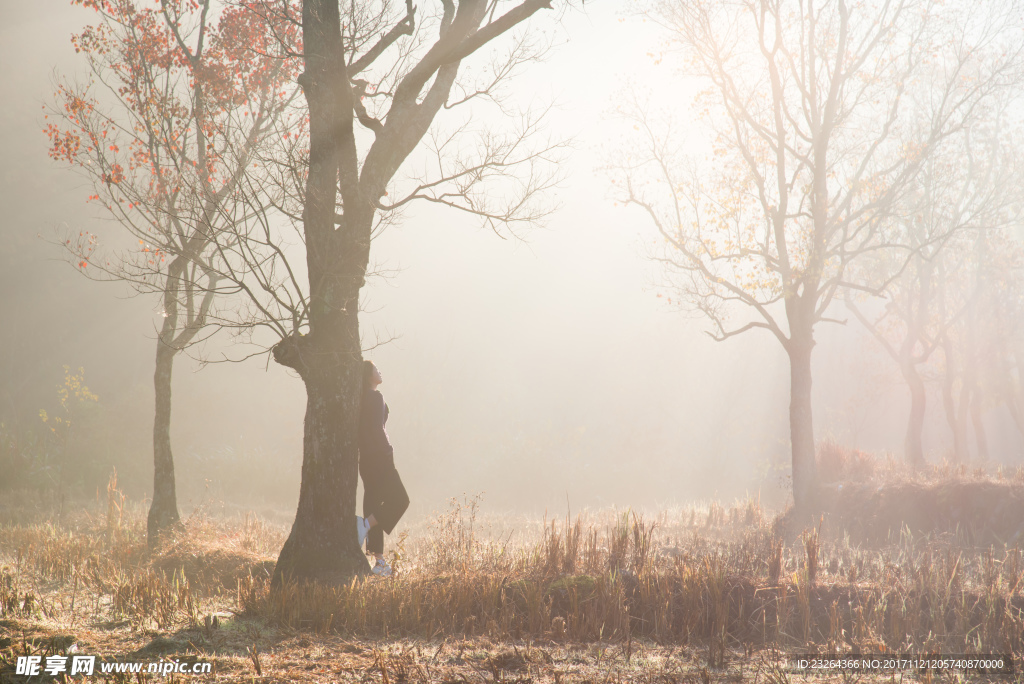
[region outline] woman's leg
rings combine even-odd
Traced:
[[[392,468],[387,474],[382,476],[380,485],[379,494],[381,498],[381,503],[373,512],[377,522],[370,530],[371,535],[376,531],[380,534],[385,531],[389,536],[409,505],[410,500],[399,475],[396,469]]]
[[[378,524],[373,524],[368,531],[366,541],[366,552],[378,556],[383,555],[383,529],[379,523],[380,513],[383,500],[384,480],[380,476],[368,478],[364,476],[363,481],[364,488],[363,507],[363,516],[368,519],[372,518],[378,521]]]

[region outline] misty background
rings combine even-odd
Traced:
[[[782,506],[789,460],[788,367],[782,347],[764,330],[717,343],[704,333],[705,323],[666,301],[673,293],[658,289],[659,267],[646,257],[655,233],[638,214],[613,205],[602,166],[618,135],[613,110],[625,84],[638,82],[685,105],[688,91],[669,92],[675,75],[648,55],[659,43],[655,26],[623,15],[615,3],[587,4],[586,13],[568,14],[560,28],[559,48],[512,83],[514,101],[555,100],[550,126],[554,137],[575,136],[575,148],[555,199],[561,207],[545,225],[506,241],[464,215],[419,205],[374,242],[371,260],[394,273],[367,283],[363,335],[397,338],[367,353],[382,371],[396,461],[413,501],[408,521],[446,506],[449,497],[482,493],[486,510],[560,514],[587,506],[652,507],[701,499],[758,496],[768,505]],[[76,424],[74,457],[96,462],[95,487],[105,485],[109,465],[116,465],[124,491],[137,500],[149,496],[152,485],[153,355],[158,306],[156,297],[132,297],[122,284],[90,282],[75,270],[51,242],[64,229],[89,230],[114,240],[118,229],[84,201],[91,190],[78,175],[48,158],[42,106],[52,95],[53,75],[83,73],[69,40],[92,13],[55,0],[28,3],[0,0],[0,167],[3,210],[0,217],[0,420],[9,424],[38,422],[39,409],[52,410],[65,366],[84,368],[85,382],[100,398]],[[241,363],[200,364],[182,358],[175,366],[172,433],[181,511],[217,500],[290,521],[297,500],[305,393],[301,381],[263,355]],[[852,318],[846,326],[820,325],[814,359],[815,439],[831,437],[850,447],[901,456],[908,400],[896,368]],[[994,461],[1016,465],[1024,448],[1002,407],[985,414]],[[925,450],[930,460],[941,458],[951,446],[939,402],[931,400]],[[200,349],[210,360],[231,353],[226,336]]]

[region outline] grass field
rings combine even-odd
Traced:
[[[974,681],[981,676],[962,672],[913,671],[875,675],[833,673],[817,679],[787,672],[783,658],[794,653],[1011,653],[1024,666],[1024,561],[1017,543],[1024,526],[1024,477],[1000,478],[949,470],[880,486],[871,477],[828,490],[826,514],[800,521],[792,512],[776,518],[752,500],[652,512],[587,511],[551,521],[488,515],[475,499],[451,502],[450,508],[390,539],[395,577],[358,579],[345,588],[289,585],[271,593],[268,580],[287,530],[251,515],[223,520],[199,510],[158,554],[146,552],[144,509],[125,501],[113,481],[104,500],[57,512],[11,500],[0,511],[0,681],[42,681],[13,674],[17,656],[80,653],[147,662],[201,657],[214,665],[210,675],[96,674],[87,681],[413,682],[486,683],[789,681]],[[903,509],[918,510],[914,497],[930,503],[930,516],[903,515]]]

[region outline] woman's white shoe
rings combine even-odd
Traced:
[[[392,569],[389,563],[383,557],[378,557],[374,566],[371,571],[375,574],[382,577],[390,577],[392,574]]]

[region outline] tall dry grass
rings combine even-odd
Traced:
[[[706,644],[715,663],[728,648],[816,644],[838,650],[903,650],[938,649],[971,652],[993,651],[1021,653],[1024,630],[1024,600],[1020,593],[1022,569],[1019,548],[968,549],[955,538],[916,537],[908,531],[880,549],[861,548],[846,538],[831,540],[819,538],[819,529],[808,529],[789,545],[775,535],[755,501],[726,508],[720,505],[651,517],[621,511],[546,522],[539,540],[511,546],[501,538],[480,538],[476,521],[456,504],[451,512],[438,518],[423,539],[403,542],[412,548],[391,580],[358,579],[343,588],[289,584],[272,592],[267,579],[245,578],[239,583],[238,607],[246,613],[302,629],[388,637],[488,636],[494,639],[547,638],[576,641],[652,639],[661,643]]]
[[[182,625],[193,626],[204,622],[204,611],[232,605],[241,573],[249,577],[274,565],[268,558],[280,548],[281,536],[250,515],[238,524],[216,524],[201,512],[190,517],[156,554],[148,553],[144,508],[127,503],[113,473],[108,484],[106,500],[100,505],[44,520],[0,523],[0,617],[48,621],[70,627],[95,619],[125,622],[136,628],[166,629]]]
[[[630,511],[601,511],[529,523],[481,514],[478,500],[457,501],[427,524],[390,540],[395,576],[356,578],[349,585],[328,587],[289,583],[271,592],[270,575],[285,532],[251,515],[230,522],[194,514],[157,554],[146,553],[144,511],[122,500],[114,481],[100,513],[65,516],[63,524],[45,521],[0,524],[0,618],[49,621],[68,626],[109,618],[142,630],[204,626],[212,612],[231,611],[291,628],[363,637],[432,638],[487,636],[497,640],[543,638],[570,642],[615,640],[631,646],[635,639],[706,647],[709,663],[721,662],[729,649],[816,647],[831,650],[930,650],[1022,653],[1024,629],[1023,562],[1018,547],[970,547],[957,535],[915,535],[906,529],[878,547],[866,547],[814,525],[792,538],[781,537],[755,499],[727,506],[717,503],[645,515]]]

